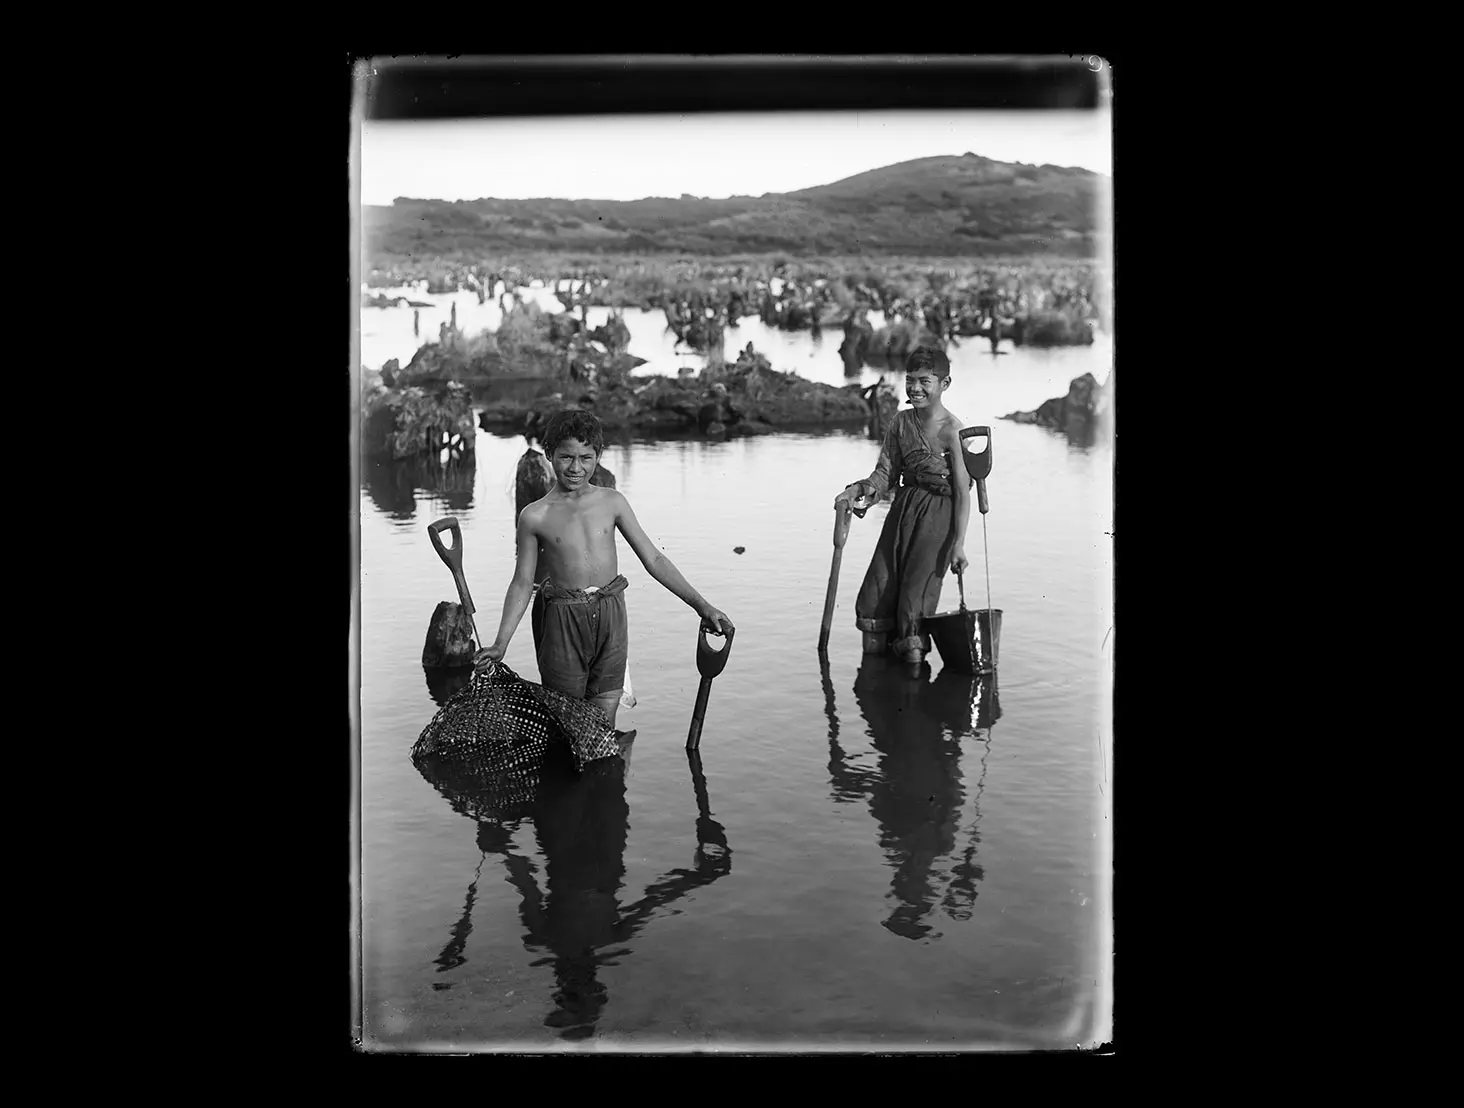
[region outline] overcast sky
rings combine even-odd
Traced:
[[[451,200],[491,197],[506,199],[543,197],[622,200],[688,194],[713,198],[790,191],[825,184],[874,168],[920,157],[972,153],[1003,161],[1080,167],[1112,175],[1112,128],[1110,111],[800,113],[521,118],[499,120],[364,122],[361,135],[361,203],[388,204],[397,196]]]

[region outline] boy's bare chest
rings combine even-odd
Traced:
[[[541,543],[547,548],[569,553],[573,551],[588,552],[613,543],[614,519],[612,512],[594,507],[588,509],[556,506],[547,513],[540,536]]]
[[[909,433],[907,440],[911,446],[939,452],[945,449],[944,439],[951,419],[947,414],[927,422],[912,413],[909,420]]]

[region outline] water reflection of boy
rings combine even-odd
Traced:
[[[478,822],[478,847],[485,853],[502,857],[508,881],[520,894],[519,915],[524,927],[523,943],[528,950],[549,952],[531,966],[552,966],[554,1010],[542,1021],[568,1039],[590,1038],[610,996],[596,972],[632,951],[623,948],[661,908],[731,872],[731,853],[723,826],[711,816],[706,784],[698,757],[688,753],[698,806],[697,845],[691,868],[675,868],[647,886],[640,899],[622,909],[618,897],[625,871],[624,850],[628,835],[629,810],[624,793],[628,746],[623,756],[592,764],[582,776],[546,775],[530,806],[512,819],[486,818]],[[436,962],[439,974],[464,965],[478,878],[475,873],[462,914]],[[540,890],[531,860],[517,853],[512,839],[522,820],[531,821],[545,864],[545,888]]]
[[[592,484],[591,478],[604,448],[603,428],[596,416],[581,410],[564,410],[550,417],[541,435],[556,481],[554,489],[520,512],[517,529],[517,564],[505,601],[497,638],[474,657],[480,671],[502,656],[536,593],[545,603],[534,636],[542,686],[597,703],[613,728],[624,685],[628,648],[628,622],[623,594],[628,582],[619,573],[615,531],[624,536],[650,575],[699,614],[706,629],[720,636],[734,629],[729,618],[697,592],[645,533],[622,493]]]
[[[854,694],[879,760],[875,769],[853,766],[838,740],[837,718],[830,704],[830,779],[835,800],[864,799],[879,828],[879,842],[894,870],[889,897],[896,902],[882,927],[910,940],[939,936],[927,921],[940,905],[952,919],[967,919],[984,871],[974,860],[978,837],[975,832],[976,812],[966,850],[956,856],[958,823],[964,795],[960,739],[971,734],[977,679],[945,669],[935,682],[927,682],[925,666],[916,677],[883,657],[866,656],[855,679]],[[934,876],[938,862],[951,857],[950,873]]]

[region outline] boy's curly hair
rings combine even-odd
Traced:
[[[930,346],[922,345],[911,351],[906,360],[904,369],[907,376],[928,368],[939,378],[950,376],[951,370],[949,358],[944,351]]]
[[[602,454],[604,449],[604,433],[601,421],[592,413],[579,409],[564,409],[551,416],[539,434],[546,456],[552,457],[559,444],[567,439],[576,439],[591,447],[597,455]]]

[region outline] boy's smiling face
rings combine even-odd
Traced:
[[[949,378],[939,377],[933,369],[923,368],[915,372],[907,374],[905,383],[908,398],[911,406],[917,409],[928,407],[932,400],[938,400],[949,382]]]
[[[566,491],[577,491],[587,487],[598,462],[597,454],[591,447],[574,438],[566,438],[555,446],[550,461],[560,487]]]

